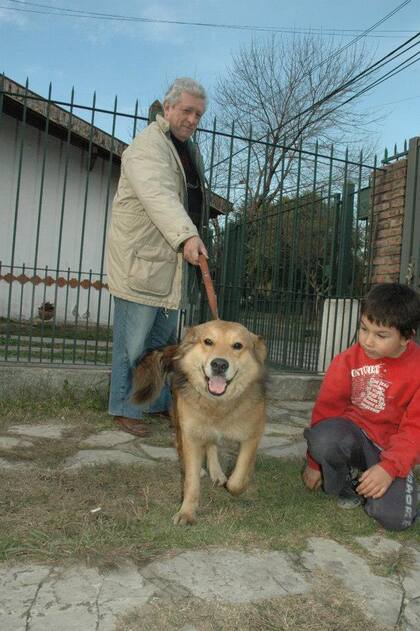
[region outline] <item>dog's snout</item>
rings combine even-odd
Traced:
[[[229,367],[229,363],[226,359],[222,358],[214,358],[211,362],[211,366],[213,373],[213,374],[218,375],[225,373]]]

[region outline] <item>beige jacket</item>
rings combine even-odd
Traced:
[[[155,121],[140,133],[122,154],[120,179],[113,203],[107,246],[107,267],[109,291],[114,296],[143,304],[175,309],[180,307],[185,263],[180,246],[187,239],[199,233],[187,213],[187,192],[185,174],[177,152],[169,137],[169,123],[159,114]],[[197,164],[200,177],[202,171]]]

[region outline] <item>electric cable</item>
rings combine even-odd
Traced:
[[[324,29],[323,27],[307,28],[302,27],[298,28],[274,27],[264,26],[231,24],[165,19],[140,17],[109,13],[89,11],[20,0],[8,0],[9,3],[21,5],[22,8],[0,5],[0,8],[14,11],[35,13],[46,15],[117,21],[128,22],[136,22],[154,24],[171,24],[176,25],[241,30],[250,30],[260,32],[284,33],[295,34],[325,34],[331,36],[349,36],[353,33],[359,33],[359,29]],[[367,31],[369,32],[381,24],[407,5],[412,0],[405,0],[380,20]],[[362,31],[354,40],[344,47],[351,45],[363,37],[367,36],[366,31]],[[388,30],[385,35],[377,35],[377,37],[396,37],[397,35],[390,35]],[[401,33],[401,31],[392,31],[391,33]],[[27,7],[35,7],[38,9],[31,9]],[[410,31],[402,31],[406,33]]]

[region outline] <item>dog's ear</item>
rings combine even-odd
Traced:
[[[253,339],[254,349],[255,354],[259,362],[262,364],[265,362],[267,355],[267,347],[262,336],[254,334],[251,334]]]
[[[195,343],[197,339],[197,336],[196,327],[192,327],[187,330],[187,331],[182,341],[183,345],[184,343],[186,344]]]
[[[174,358],[176,360],[181,359],[192,345],[197,341],[196,327],[190,327],[186,332],[183,338],[178,347],[177,352]]]

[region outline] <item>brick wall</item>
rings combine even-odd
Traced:
[[[371,284],[386,282],[399,282],[404,210],[406,188],[407,160],[402,159],[392,164],[385,166],[385,171],[376,171],[375,182],[373,193],[372,262]]]

